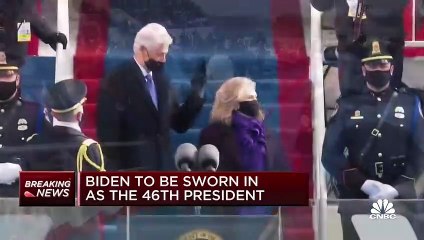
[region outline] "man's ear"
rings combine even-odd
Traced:
[[[366,75],[366,70],[364,66],[362,66],[362,73],[365,78]]]
[[[81,122],[82,121],[83,113],[84,112],[79,111],[81,112],[78,112],[76,116],[78,121]]]
[[[393,75],[394,69],[394,65],[392,64],[390,68],[390,74]]]
[[[18,87],[20,84],[20,74],[17,74],[16,81],[16,86]]]
[[[140,52],[143,59],[144,61],[144,59],[148,59],[149,57],[149,52],[146,47],[142,46],[141,48],[140,46]]]

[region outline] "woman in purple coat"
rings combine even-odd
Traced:
[[[279,136],[265,128],[264,123],[265,116],[257,99],[256,86],[255,82],[250,79],[243,77],[234,77],[224,82],[216,93],[211,115],[210,124],[201,131],[199,145],[211,144],[216,146],[220,153],[220,163],[218,171],[289,171],[286,160],[284,156],[283,147]],[[261,210],[253,208],[243,208],[236,212],[243,214],[259,214],[265,213],[263,207]]]

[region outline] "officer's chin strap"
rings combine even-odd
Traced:
[[[90,159],[87,153],[89,146],[93,144],[98,144],[97,142],[91,139],[86,139],[82,144],[79,149],[77,156],[77,170],[78,172],[82,171],[83,163],[84,160],[88,163],[93,167],[99,171],[106,171],[104,167],[104,159],[102,151],[100,147],[98,148],[99,150],[101,163],[100,166],[94,162]]]

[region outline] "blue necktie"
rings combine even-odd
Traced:
[[[157,99],[157,95],[155,87],[152,76],[149,74],[148,73],[145,77],[146,79],[147,85],[152,101],[156,108],[157,110],[158,106]]]

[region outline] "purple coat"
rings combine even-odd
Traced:
[[[284,153],[282,143],[279,136],[270,131],[266,131],[260,123],[248,123],[242,120],[231,126],[226,125],[222,123],[212,123],[201,131],[199,145],[211,144],[216,146],[220,153],[220,164],[217,171],[290,171]],[[258,206],[259,207],[204,207],[205,214],[232,215],[242,215],[273,214],[276,210],[275,208]],[[250,152],[255,152],[249,157],[245,156]],[[245,131],[247,127],[250,131]],[[246,147],[240,149],[242,145]]]
[[[240,148],[240,143],[237,136],[238,129],[219,122],[215,123],[212,123],[201,131],[200,135],[199,146],[207,144],[211,144],[216,146],[220,153],[220,165],[217,171],[289,171],[288,163],[285,155],[280,137],[271,131],[265,130],[263,132],[263,139],[267,148],[263,150],[266,151],[264,164],[262,167],[260,162],[243,162],[243,154]]]

